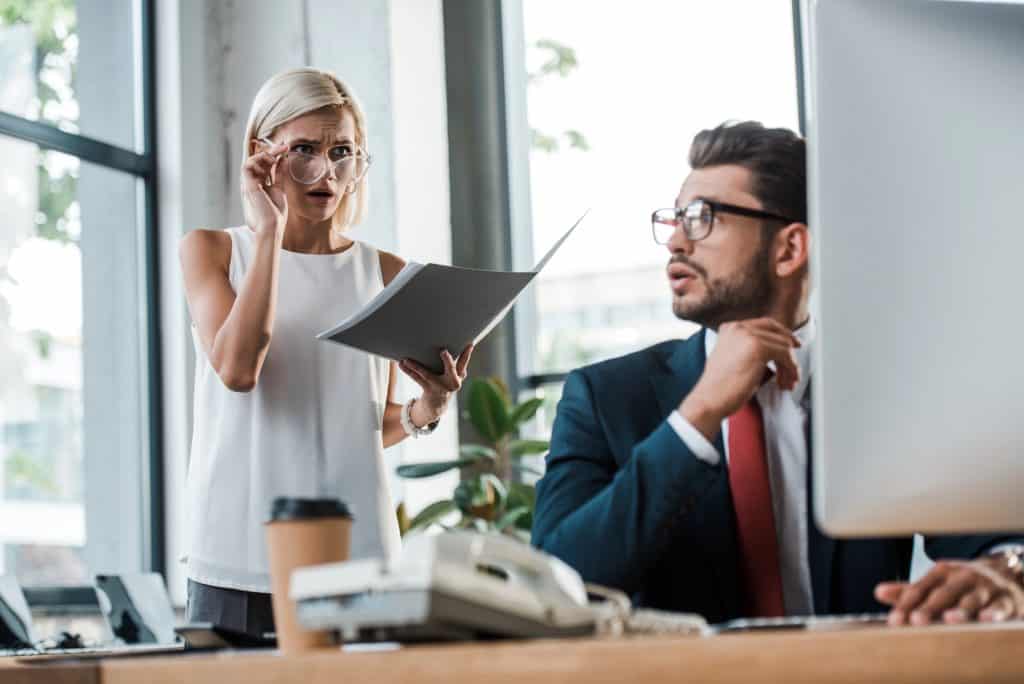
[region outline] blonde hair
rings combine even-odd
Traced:
[[[349,87],[331,73],[313,68],[298,68],[278,73],[266,81],[255,95],[246,127],[242,153],[242,164],[250,157],[253,140],[272,136],[278,127],[305,114],[327,107],[346,109],[352,113],[356,130],[356,142],[364,151],[368,151],[365,119],[362,108]],[[358,183],[354,191],[343,195],[332,221],[333,228],[340,232],[364,219],[368,202],[367,173]],[[246,201],[244,191],[241,198]]]

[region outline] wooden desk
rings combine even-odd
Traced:
[[[54,663],[34,665],[25,664],[15,658],[0,658],[0,684],[99,684],[99,663]]]
[[[1024,626],[976,626],[920,629],[865,629],[841,632],[742,634],[703,638],[639,638],[620,640],[570,640],[411,647],[389,652],[357,653],[326,652],[288,658],[271,653],[221,654],[101,661],[97,679],[82,679],[83,684],[180,683],[209,684],[297,682],[301,684],[383,684],[387,682],[462,684],[539,684],[550,682],[620,683],[675,682],[925,682],[929,684],[977,682],[1024,682]],[[49,680],[41,678],[23,681],[41,684]]]

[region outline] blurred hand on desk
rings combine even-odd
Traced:
[[[1024,618],[1024,589],[1019,568],[1015,568],[1000,554],[969,561],[940,561],[923,577],[915,582],[883,582],[876,586],[875,595],[879,601],[891,607],[889,625],[924,625],[936,622],[955,624],[973,621],[997,622]]]

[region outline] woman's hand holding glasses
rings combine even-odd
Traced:
[[[283,190],[276,182],[276,168],[287,150],[287,144],[278,144],[271,146],[264,146],[245,161],[242,170],[242,191],[246,200],[243,204],[246,219],[250,228],[259,234],[276,231],[279,236],[283,234],[287,219],[288,211],[287,199]]]

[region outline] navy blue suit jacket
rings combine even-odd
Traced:
[[[567,377],[555,420],[545,476],[539,481],[532,543],[572,565],[585,580],[621,589],[632,596],[635,605],[701,614],[713,623],[743,616],[746,599],[740,577],[733,508],[725,463],[713,466],[695,457],[666,420],[698,381],[705,364],[704,331],[683,341],[671,341],[574,371]],[[884,611],[872,594],[879,581],[908,578],[913,547],[913,538],[833,540],[820,533],[812,517],[809,523],[809,556],[815,614]],[[972,558],[1013,537],[979,536],[926,537],[926,551],[931,558]],[[720,434],[715,443],[720,453],[725,453]]]

